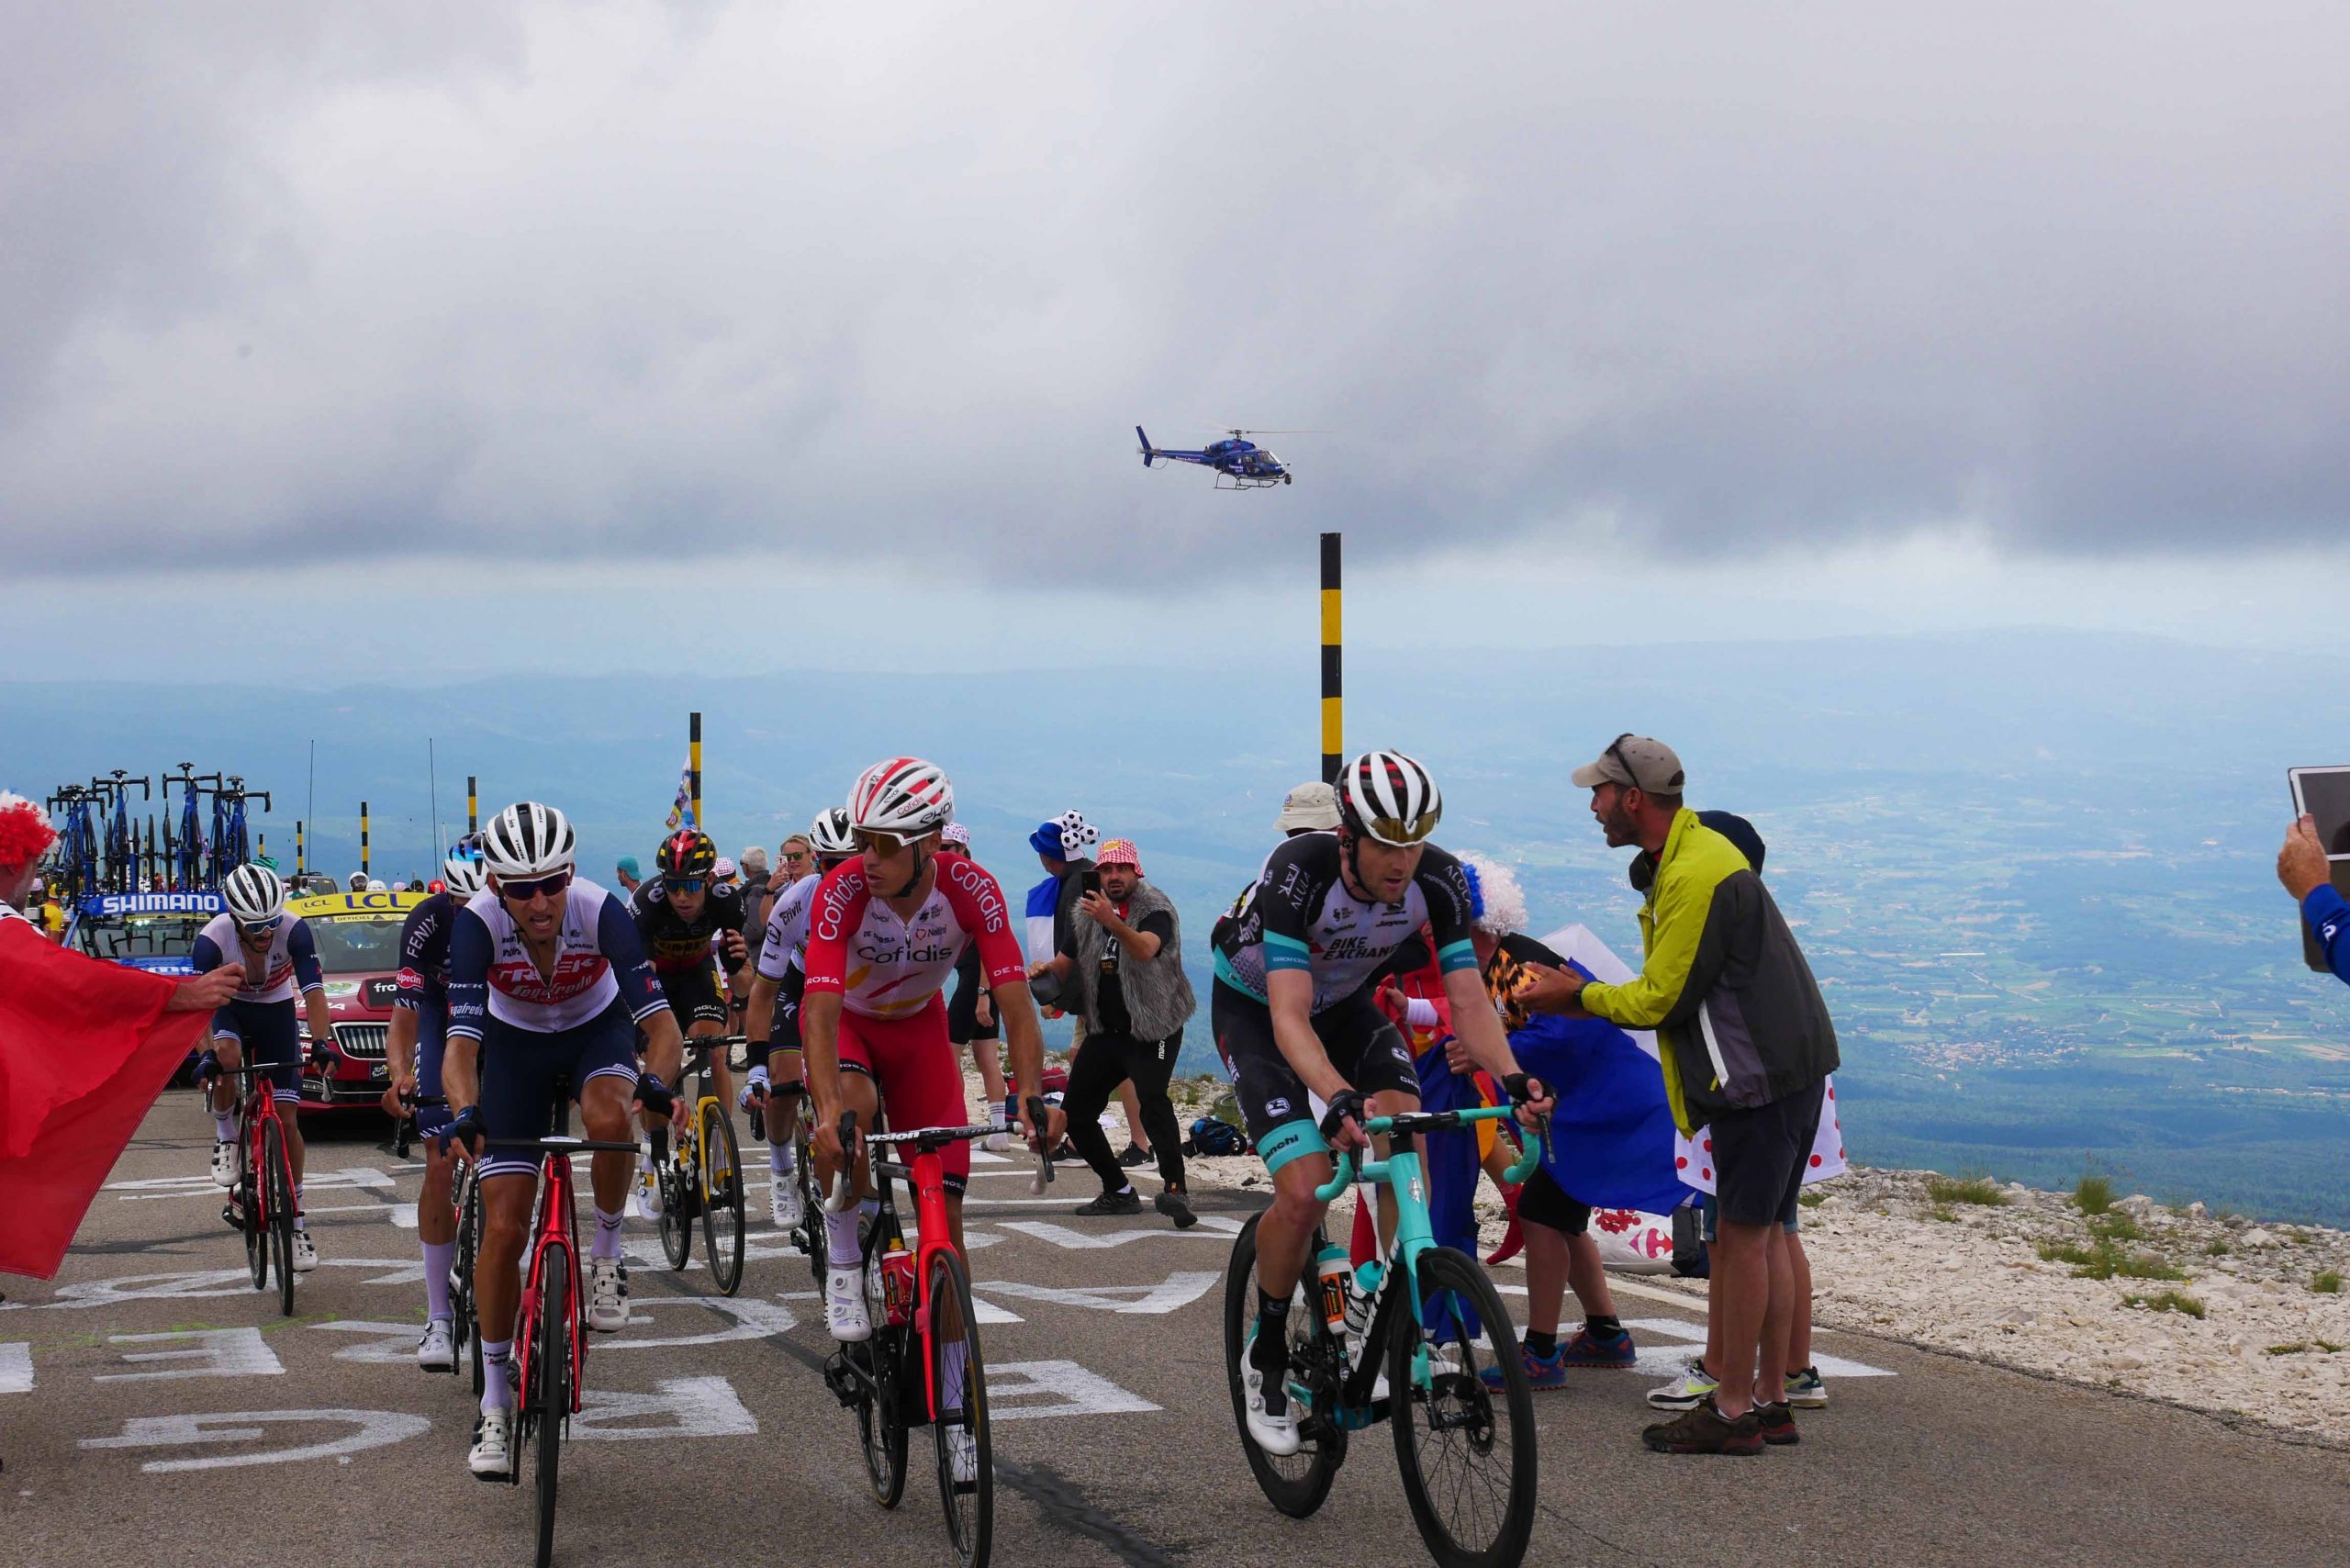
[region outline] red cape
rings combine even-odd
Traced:
[[[163,1011],[178,982],[62,950],[25,921],[0,919],[0,1272],[52,1278],[86,1210],[147,1111],[206,1028],[208,1013]]]

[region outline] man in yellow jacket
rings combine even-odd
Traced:
[[[1536,1010],[1577,1009],[1629,1029],[1654,1029],[1673,1114],[1685,1135],[1710,1123],[1720,1223],[1712,1261],[1727,1365],[1708,1370],[1718,1385],[1712,1394],[1673,1421],[1648,1428],[1643,1439],[1660,1451],[1756,1453],[1764,1443],[1797,1440],[1784,1398],[1785,1350],[1796,1290],[1781,1226],[1796,1218],[1804,1168],[1821,1116],[1826,1076],[1839,1065],[1835,1032],[1818,989],[1786,924],[1742,851],[1682,803],[1686,775],[1672,747],[1627,733],[1572,776],[1574,786],[1592,790],[1592,810],[1612,847],[1637,846],[1655,861],[1639,919],[1645,957],[1642,973],[1624,984],[1586,983],[1572,969],[1547,970],[1521,998]]]

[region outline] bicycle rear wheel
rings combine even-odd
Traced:
[[[1537,1459],[1531,1394],[1506,1311],[1478,1262],[1454,1249],[1434,1248],[1420,1253],[1414,1269],[1421,1312],[1416,1324],[1398,1305],[1387,1341],[1392,1426],[1404,1491],[1420,1535],[1441,1568],[1497,1568],[1520,1562],[1528,1545],[1534,1513]],[[1485,1386],[1480,1372],[1487,1366],[1498,1368],[1505,1386],[1498,1394]],[[1445,1325],[1446,1343],[1431,1342],[1421,1325]],[[1482,1326],[1478,1338],[1469,1338],[1464,1326],[1472,1321]]]
[[[548,1568],[551,1559],[557,1505],[560,1447],[571,1404],[571,1378],[577,1326],[572,1302],[573,1261],[566,1249],[551,1245],[542,1260],[543,1294],[532,1331],[534,1338],[531,1385],[524,1397],[534,1445],[536,1554],[537,1568]]]
[[[1245,1456],[1261,1489],[1279,1511],[1294,1518],[1311,1517],[1326,1500],[1346,1452],[1345,1430],[1325,1421],[1316,1423],[1318,1435],[1305,1437],[1298,1455],[1269,1456],[1248,1433],[1243,1360],[1259,1310],[1256,1240],[1260,1215],[1249,1218],[1237,1238],[1227,1271],[1224,1316],[1225,1356],[1232,1406]],[[1304,1294],[1303,1277],[1289,1316],[1292,1375],[1315,1353],[1311,1336],[1321,1321],[1317,1305]],[[1335,1412],[1335,1391],[1326,1399],[1334,1408],[1316,1412],[1326,1417]]]
[[[294,1305],[293,1247],[295,1206],[290,1169],[281,1126],[273,1119],[263,1125],[263,1179],[267,1184],[267,1211],[271,1249],[277,1276],[281,1316],[291,1316]]]
[[[722,1105],[713,1100],[703,1106],[700,1138],[703,1220],[706,1251],[713,1280],[723,1295],[733,1295],[740,1287],[744,1272],[744,1193],[739,1149],[731,1123]]]
[[[474,1392],[478,1396],[483,1387],[483,1367],[473,1287],[474,1263],[480,1225],[480,1199],[477,1179],[470,1159],[461,1161],[453,1198],[457,1213],[455,1249],[452,1270],[453,1329],[459,1356],[469,1361]]]
[[[925,1296],[930,1329],[924,1339],[928,1351],[930,1385],[937,1393],[932,1417],[938,1481],[951,1544],[964,1568],[985,1568],[991,1544],[993,1495],[990,1433],[986,1411],[984,1371],[975,1313],[964,1262],[954,1251],[933,1252],[927,1266]],[[958,1447],[969,1455],[970,1478],[957,1479],[956,1456]]]
[[[695,1152],[680,1146],[670,1158],[657,1159],[655,1178],[660,1193],[661,1210],[657,1226],[664,1254],[673,1271],[683,1271],[690,1258],[694,1227],[693,1198],[688,1194],[698,1194],[698,1175]]]

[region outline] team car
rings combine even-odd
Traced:
[[[334,1036],[330,1051],[310,1053],[307,1021],[302,1024],[306,1062],[302,1081],[303,1109],[318,1110],[377,1104],[388,1081],[387,1041],[393,999],[397,992],[401,928],[408,913],[430,895],[417,892],[363,891],[289,898],[286,913],[308,922],[323,974]]]

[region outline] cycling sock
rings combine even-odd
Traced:
[[[1622,1335],[1625,1331],[1618,1317],[1612,1315],[1586,1315],[1585,1328],[1596,1339],[1610,1339]]]
[[[512,1409],[514,1401],[514,1393],[508,1377],[513,1340],[483,1341],[481,1345],[484,1377],[481,1408],[485,1413],[494,1409]]]
[[[824,1220],[828,1247],[828,1261],[835,1267],[854,1267],[860,1262],[862,1255],[858,1234],[858,1216],[854,1213],[834,1213],[826,1211]]]
[[[214,1114],[217,1140],[222,1142],[234,1142],[236,1136],[235,1120],[230,1114],[215,1111]]]
[[[1260,1289],[1259,1326],[1251,1354],[1252,1361],[1260,1372],[1278,1372],[1286,1368],[1287,1321],[1292,1301],[1287,1297],[1276,1298]]]
[[[615,1261],[622,1255],[621,1244],[622,1215],[617,1213],[608,1213],[599,1207],[595,1210],[596,1228],[591,1243],[591,1260]]]
[[[771,1171],[778,1174],[788,1174],[796,1171],[796,1151],[791,1142],[787,1140],[781,1143],[770,1144],[768,1153]]]
[[[432,1320],[453,1321],[453,1314],[449,1276],[456,1249],[454,1244],[423,1242],[421,1247],[425,1268],[425,1283],[428,1299],[428,1317]]]
[[[295,1206],[294,1228],[298,1234],[307,1230],[307,1220],[302,1209],[303,1196],[303,1186],[297,1182],[293,1189],[293,1196]]]
[[[1527,1352],[1539,1360],[1548,1360],[1556,1352],[1558,1341],[1555,1331],[1546,1333],[1528,1329],[1522,1337],[1522,1343]]]

